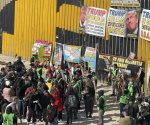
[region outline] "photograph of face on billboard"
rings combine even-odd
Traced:
[[[80,27],[83,28],[85,27],[86,19],[86,13],[88,8],[84,6],[81,8],[80,21]]]
[[[125,24],[126,30],[125,28],[126,32],[126,35],[129,37],[137,37],[138,31],[139,19],[139,15],[137,11],[135,10],[130,10],[132,11],[127,11],[125,17]]]

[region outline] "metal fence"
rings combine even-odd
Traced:
[[[87,34],[78,33],[67,30],[60,28],[57,27],[57,37],[58,35],[60,39],[56,41],[59,42],[60,42],[64,44],[70,44],[84,46],[86,46],[95,47],[98,43],[99,53],[101,53],[113,55],[126,57],[128,56],[130,52],[134,52],[137,56],[138,46],[138,38],[123,38],[115,36],[110,36],[110,38],[109,40],[105,40],[105,38],[101,38],[101,37],[94,36]],[[143,8],[148,9],[150,9],[150,0],[140,0],[141,6],[141,12]],[[126,9],[138,9],[136,8],[125,8],[121,7],[121,8]],[[98,3],[94,4],[93,2],[93,5],[100,6],[97,4],[101,4],[103,3]],[[71,1],[75,2],[79,2],[80,1],[74,0]],[[83,3],[79,6],[85,6]],[[65,17],[64,22],[68,19],[66,18]],[[107,2],[105,1],[104,1],[102,2]],[[114,8],[119,8],[117,7],[116,7]]]

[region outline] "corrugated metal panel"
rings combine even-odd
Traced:
[[[2,53],[8,55],[15,56],[16,54],[21,56],[25,59],[29,59],[31,56],[31,48],[34,41],[38,39],[43,40],[47,40],[51,42],[55,43],[56,35],[56,5],[57,1],[53,0],[52,1],[48,0],[19,0],[15,1],[15,12],[14,33],[15,34],[11,35],[8,33],[3,33],[3,40]],[[9,6],[9,4],[5,4],[8,6]]]
[[[148,90],[150,91],[150,89],[148,87],[148,79],[149,77],[147,73],[148,71],[147,72],[148,68],[148,64],[150,60],[150,42],[147,41],[140,38],[138,40],[138,59],[145,61],[145,71],[146,75],[145,82],[147,84],[144,84],[145,93],[149,94],[148,93],[147,89]],[[150,0],[140,0],[141,4],[141,8],[148,9],[150,10]]]
[[[15,13],[14,34],[6,33],[3,34],[3,53],[9,55],[20,55],[27,59],[31,56],[31,47],[33,43],[36,39],[41,39],[48,40],[52,42],[56,42],[56,35],[60,36],[59,37],[59,42],[70,44],[95,47],[96,44],[99,44],[99,52],[101,53],[110,54],[127,57],[131,51],[138,53],[138,58],[146,59],[149,58],[149,54],[146,55],[145,53],[149,53],[149,43],[145,42],[139,39],[139,47],[138,44],[138,39],[122,38],[108,35],[108,31],[106,29],[106,38],[97,37],[92,35],[84,34],[79,33],[79,26],[80,10],[81,6],[92,6],[102,8],[109,9],[110,5],[110,0],[86,0],[82,1],[72,0],[51,0],[53,1],[47,0],[19,0],[15,2]],[[150,4],[149,0],[142,1],[142,7],[149,8],[149,4]],[[10,0],[2,0],[1,3],[9,6]],[[137,50],[138,47],[138,52]]]

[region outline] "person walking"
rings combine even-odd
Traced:
[[[106,96],[104,96],[104,90],[100,90],[98,93],[98,104],[99,118],[99,123],[96,125],[104,125],[104,121],[102,120],[104,120],[103,115],[104,117],[104,113],[106,109]]]

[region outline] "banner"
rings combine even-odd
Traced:
[[[93,35],[98,36],[104,37],[105,35],[106,20],[107,14],[107,10],[93,7],[89,7],[88,9],[87,7],[86,14],[86,18],[84,26],[85,24],[85,33]]]
[[[109,33],[111,35],[122,37],[137,37],[138,31],[138,24],[139,18],[138,20],[139,16],[138,11],[134,10],[128,10],[130,11],[116,9],[112,8],[110,8],[107,20],[107,24]]]
[[[122,10],[110,8],[108,16],[107,21],[108,30],[110,35],[124,37],[126,36],[125,27],[125,22],[124,24],[125,20],[126,11],[124,10]]]
[[[63,45],[63,51],[64,61],[66,61],[70,62],[79,63],[80,62],[81,52],[81,46],[66,45]]]
[[[110,61],[112,65],[113,64],[118,64],[116,65],[120,68],[123,68],[128,69],[129,65],[133,67],[133,66],[142,67],[143,67],[144,63],[144,62],[136,60],[130,60],[132,61],[128,60],[128,58],[119,57],[111,55],[99,55],[99,58],[102,59],[106,60],[106,59]]]
[[[143,9],[143,10],[140,23],[140,32],[139,30],[140,34],[140,37],[145,40],[150,41],[150,10]]]
[[[62,60],[63,46],[61,43],[56,43],[56,46],[54,56],[54,64],[57,65],[61,65]]]
[[[88,66],[94,71],[96,70],[96,49],[91,47],[86,47],[86,49],[84,57],[84,61],[88,62]]]
[[[136,10],[131,10],[126,12],[125,19],[126,33],[127,37],[137,37],[138,33],[139,21],[139,10],[138,9]]]
[[[36,40],[34,44],[33,45],[32,50],[32,54],[36,54],[36,53],[41,55],[39,56],[50,56],[51,52],[51,49],[52,45],[48,42],[50,41]],[[43,51],[44,51],[44,52],[43,53]]]
[[[111,6],[117,6],[130,7],[140,7],[140,4],[138,0],[111,0]]]

